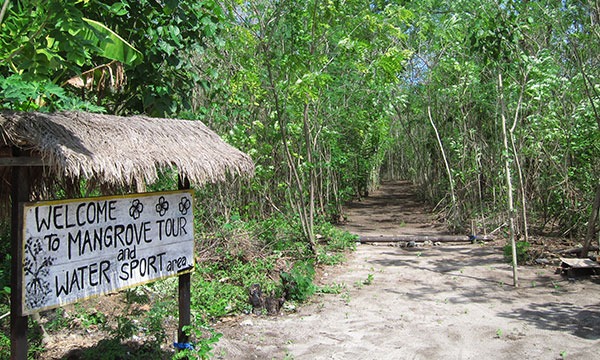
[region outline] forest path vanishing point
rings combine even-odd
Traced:
[[[520,288],[512,287],[512,268],[503,260],[501,244],[443,244],[439,246],[401,247],[378,243],[373,245],[360,244],[344,265],[326,268],[319,280],[319,286],[339,290],[335,293],[318,294],[308,303],[280,316],[258,316],[250,315],[229,319],[218,324],[216,330],[224,334],[213,352],[217,359],[542,359],[600,359],[600,280],[596,278],[567,279],[554,273],[555,267],[519,267]],[[445,228],[434,222],[407,183],[384,183],[378,191],[349,207],[346,229],[360,235],[441,234]]]

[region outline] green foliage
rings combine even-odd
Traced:
[[[11,346],[11,342],[10,337],[6,335],[3,331],[0,335],[0,356],[2,356],[2,358],[9,359],[10,357]]]
[[[138,332],[138,327],[130,315],[122,315],[117,317],[117,323],[115,328],[111,329],[111,333],[117,341],[122,341],[131,337]]]
[[[327,265],[331,266],[333,265],[337,265],[343,263],[346,259],[344,253],[332,252],[327,251],[323,248],[319,248],[317,256],[317,260],[319,264]]]
[[[111,60],[116,60],[125,65],[126,82],[111,71],[102,73],[104,80],[109,76],[113,92],[91,91],[86,97],[111,112],[143,112],[156,115],[173,114],[190,108],[190,91],[194,83],[200,81],[194,59],[199,56],[207,43],[219,43],[218,35],[223,17],[222,10],[218,3],[211,1],[198,2],[189,0],[159,4],[153,1],[92,1],[54,0],[43,2],[20,0],[7,2],[8,10],[3,20],[0,35],[0,77],[8,78],[12,75],[22,76],[24,82],[39,82],[34,88],[44,87],[39,98],[28,96],[41,90],[21,89],[14,84],[10,86],[20,93],[16,99],[10,98],[3,107],[18,110],[35,110],[47,100],[61,95],[57,88],[73,90],[67,86],[68,81],[93,68],[100,68]],[[74,99],[82,97],[79,89]],[[93,111],[101,108],[83,107]]]
[[[598,138],[600,124],[594,100],[599,77],[598,68],[590,65],[596,57],[598,42],[592,40],[595,25],[589,18],[595,11],[590,3],[570,1],[534,5],[530,2],[489,2],[478,0],[461,0],[441,3],[433,1],[409,2],[405,5],[413,14],[406,44],[415,54],[407,64],[404,83],[396,90],[401,100],[389,102],[395,113],[391,129],[397,138],[389,149],[384,173],[391,178],[408,178],[419,185],[425,197],[453,214],[457,230],[466,231],[472,219],[482,219],[496,226],[504,222],[507,198],[501,161],[509,156],[514,185],[517,189],[518,218],[528,215],[528,223],[543,231],[584,232],[600,169],[590,156],[600,157],[599,147],[588,142]],[[429,108],[447,156],[458,203],[450,204],[449,184],[440,151],[428,115]],[[509,141],[510,155],[503,150],[500,123],[504,114],[513,133]],[[502,95],[498,85],[499,73],[503,77]],[[499,107],[501,96],[504,107]]]
[[[383,178],[413,180],[425,198],[449,213],[458,231],[468,229],[472,219],[493,228],[505,222],[507,197],[502,160],[510,156],[517,193],[517,223],[524,224],[523,214],[533,217],[536,228],[574,234],[584,232],[600,170],[600,136],[598,114],[599,49],[593,2],[567,0],[558,2],[483,1],[479,0],[393,2],[356,0],[341,2],[289,1],[285,2],[105,0],[12,1],[0,27],[0,108],[20,111],[73,109],[183,117],[204,121],[227,141],[251,155],[256,165],[256,177],[198,189],[195,230],[205,235],[200,246],[214,250],[214,263],[200,264],[194,278],[192,303],[200,324],[217,317],[249,310],[247,288],[257,282],[265,292],[305,300],[312,291],[314,268],[303,259],[314,256],[317,264],[338,264],[357,239],[320,220],[342,221],[345,202],[365,195]],[[104,94],[71,92],[65,81],[114,59],[122,59],[127,82]],[[171,305],[159,301],[142,321],[159,339],[163,338],[160,321]],[[167,171],[148,190],[173,189],[176,185],[176,170]],[[126,339],[138,326],[122,318],[113,332],[116,339]],[[513,129],[509,153],[504,149],[500,135],[502,114]],[[8,267],[0,268],[2,307],[7,301],[6,278]],[[103,323],[101,318],[80,314],[89,326]],[[439,147],[445,149],[452,179],[447,176]],[[451,183],[456,190],[456,204],[450,203],[448,194]],[[148,301],[131,291],[129,302]],[[275,280],[284,263],[291,268]],[[518,252],[526,257],[526,245],[519,245]],[[437,143],[432,123],[439,132],[441,145]]]
[[[213,86],[198,88],[198,101],[203,118],[230,142],[252,156],[256,164],[256,175],[246,189],[249,194],[248,213],[262,218],[269,217],[274,208],[297,217],[302,237],[291,241],[298,242],[298,251],[303,251],[301,242],[309,242],[309,250],[317,255],[314,249],[315,234],[319,234],[316,218],[323,216],[337,221],[343,217],[342,204],[358,195],[364,196],[378,180],[379,171],[387,148],[391,142],[387,101],[409,54],[401,42],[405,37],[403,29],[411,15],[399,5],[391,4],[381,13],[373,11],[370,2],[361,0],[343,3],[284,2],[280,3],[265,2],[253,3],[225,2],[228,19],[224,36],[224,49],[209,47],[203,57],[219,75],[228,77],[229,82],[203,75]],[[287,220],[296,225],[296,218]],[[282,248],[288,242],[281,239]]]
[[[324,249],[328,251],[334,251],[338,252],[349,251],[354,251],[356,248],[356,243],[358,240],[358,236],[347,231],[341,229],[327,222],[323,222],[318,225],[316,230],[322,237],[321,242],[324,242]]]
[[[33,322],[29,321],[30,332],[28,330],[28,352],[27,359],[36,359],[40,358],[40,354],[43,352],[43,348],[41,336],[40,332],[33,331]],[[4,318],[0,324],[0,358],[5,359],[9,359],[11,355],[10,328],[9,322],[10,324],[9,318]]]
[[[11,265],[10,246],[11,242],[10,235],[10,228],[7,224],[0,221],[0,312],[4,313],[4,305],[8,306],[10,294],[10,274]]]
[[[314,281],[315,271],[313,263],[310,261],[295,262],[295,264],[289,272],[282,272],[280,276],[286,297],[288,299],[299,302],[304,302],[315,293],[316,287],[313,282]]]
[[[148,0],[141,1],[91,2],[85,13],[88,17],[106,25],[111,29],[118,29],[119,35],[143,54],[144,61],[127,72],[127,84],[124,92],[114,95],[114,109],[122,109],[124,104],[127,112],[140,112],[157,116],[168,116],[191,109],[191,95],[194,84],[201,83],[208,86],[204,79],[199,78],[199,74],[204,67],[196,64],[203,52],[206,44],[220,44],[219,35],[222,27],[223,13],[218,3],[214,1],[168,1],[163,4]]]
[[[517,263],[521,265],[525,264],[526,261],[530,259],[528,251],[531,245],[529,242],[523,241],[516,242],[516,247]],[[508,244],[503,247],[503,253],[505,261],[512,263],[512,245]]]
[[[50,80],[63,71],[77,72],[77,69],[91,59],[92,54],[101,51],[90,41],[79,33],[89,28],[83,20],[83,2],[52,0],[42,3],[24,0],[22,1],[10,1],[8,10],[2,23],[3,30],[0,34],[0,58],[1,62],[0,73],[5,76],[10,72],[24,75],[27,80]]]
[[[345,252],[350,251],[354,251],[356,247],[357,236],[346,231],[341,230],[330,223],[324,222],[318,223],[318,225],[316,230],[320,237],[319,241],[321,245],[319,248],[317,256],[317,263],[325,265],[336,265],[346,261]]]
[[[248,263],[237,259],[206,267],[197,269],[197,279],[193,285],[194,289],[192,299],[195,308],[203,319],[209,320],[233,313],[246,312],[252,310],[248,301],[248,290],[252,284],[259,284],[264,293],[281,292],[276,283],[270,276],[273,271],[275,257]]]
[[[112,60],[116,60],[128,65],[137,65],[143,62],[143,54],[105,25],[97,21],[85,18],[81,18],[93,29],[83,36],[92,41],[97,41],[102,56]]]
[[[331,285],[324,285],[319,287],[316,291],[317,293],[328,294],[339,294],[346,290],[347,286],[344,284],[335,283]]]
[[[286,230],[272,227],[279,221],[271,219],[263,222],[244,221],[238,215],[230,217],[230,221],[222,223],[213,236],[218,240],[213,253],[221,260],[213,262],[198,264],[192,281],[192,305],[202,324],[206,324],[213,319],[233,313],[248,312],[252,310],[251,306],[248,300],[249,296],[248,292],[251,285],[259,284],[264,293],[279,295],[283,292],[279,285],[271,276],[275,271],[275,265],[280,256],[280,251],[288,251],[284,248],[278,248],[274,237],[281,229],[285,234]]]
[[[146,329],[146,333],[151,337],[151,343],[155,348],[160,349],[161,344],[164,344],[169,338],[170,334],[167,334],[167,330],[164,325],[164,321],[171,315],[175,313],[174,301],[170,300],[161,300],[154,302],[142,322],[142,326]]]
[[[209,269],[206,270],[198,269],[195,275],[195,279],[192,285],[192,296],[191,303],[194,310],[200,317],[205,324],[213,319],[225,316],[234,312],[249,311],[248,296],[247,289],[241,284],[231,283],[226,277],[222,278],[204,279],[205,274],[212,276],[227,273],[222,271],[216,274],[211,273]]]
[[[301,240],[299,225],[281,216],[274,216],[261,221],[245,221],[235,214],[229,222],[223,223],[214,236],[221,240],[214,251],[220,260],[198,264],[193,280],[192,289],[192,306],[199,320],[205,324],[213,319],[235,313],[252,311],[249,301],[249,290],[252,285],[258,284],[265,295],[280,298],[285,295],[288,300],[304,301],[315,292],[316,288],[313,283],[315,273],[313,261],[302,260],[310,256],[310,252]],[[346,232],[341,231],[328,223],[320,223],[318,229],[323,243],[319,251],[319,260],[320,264],[339,263],[344,259],[343,252],[354,249],[356,237]],[[291,267],[289,271],[282,270],[282,258],[290,259]],[[276,280],[278,273],[281,280]],[[247,236],[252,243],[247,242]]]
[[[92,326],[104,326],[107,320],[105,314],[97,311],[88,312],[88,311],[78,304],[75,305],[76,312],[76,316],[80,321],[82,326],[86,329]],[[56,317],[63,317],[62,311],[57,311]],[[59,325],[64,321],[57,318],[56,324]]]
[[[19,74],[14,74],[6,78],[0,76],[0,109],[5,109],[19,111],[47,111],[49,112],[61,110],[81,110],[95,112],[103,112],[104,108],[79,99],[69,94],[62,88],[48,80],[28,80]]]
[[[71,323],[71,320],[67,318],[64,308],[57,308],[50,313],[46,315],[47,321],[45,327],[48,332],[62,331],[68,328]]]
[[[118,60],[126,64],[140,63],[143,55],[106,25],[85,17],[84,13],[90,10],[99,2],[54,0],[39,3],[25,0],[8,2],[8,9],[2,24],[4,30],[0,34],[0,59],[4,60],[0,73],[6,75],[10,72],[23,75],[26,80],[44,80],[58,83],[81,71],[81,67],[89,64],[98,56],[109,59]]]
[[[201,360],[210,359],[213,355],[212,350],[223,334],[215,332],[212,328],[204,326],[188,326],[183,329],[186,333],[186,334],[192,338],[193,349],[185,349],[176,353],[173,359],[197,359]]]

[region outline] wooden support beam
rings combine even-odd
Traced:
[[[178,334],[178,338],[177,342],[180,344],[185,344],[189,343],[189,337],[184,329],[191,324],[191,273],[188,272],[178,276],[178,307],[179,311]],[[178,188],[181,190],[190,189],[190,181],[186,178],[182,178],[180,174],[178,181]]]
[[[459,235],[393,235],[391,236],[388,235],[384,236],[359,236],[359,242],[411,242],[409,241],[420,242],[428,241],[435,242],[463,242],[486,241],[494,240],[494,237],[490,235],[463,236]]]
[[[20,167],[45,166],[41,158],[33,157],[0,157],[0,167]]]
[[[578,247],[576,248],[572,248],[563,250],[556,252],[559,254],[578,254],[578,256],[582,256],[580,255],[584,252],[584,248],[582,247]],[[597,246],[590,246],[587,250],[586,252],[591,251],[599,251],[599,247]]]
[[[27,335],[28,321],[27,316],[22,316],[23,286],[23,278],[22,274],[23,260],[23,220],[21,208],[21,203],[29,200],[30,187],[29,170],[27,167],[15,167],[12,169],[11,190],[11,293],[11,302],[10,306],[11,310],[10,318],[11,346],[11,360],[26,360],[28,351]]]
[[[186,272],[178,277],[179,316],[178,339],[178,343],[184,344],[189,342],[189,337],[184,330],[184,327],[190,326],[191,320],[191,274]]]

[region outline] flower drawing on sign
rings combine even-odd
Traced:
[[[191,205],[191,201],[186,197],[182,197],[179,204],[179,210],[182,215],[187,215],[189,208],[190,210]]]
[[[144,207],[143,204],[139,199],[132,200],[132,204],[129,210],[129,214],[133,219],[137,219],[140,217]]]
[[[26,280],[26,302],[30,308],[34,308],[42,306],[46,303],[47,297],[51,292],[50,283],[47,278],[50,272],[49,267],[52,266],[56,258],[46,255],[42,246],[42,240],[39,238],[33,238],[31,237],[27,239],[25,246],[25,255],[24,272]]]
[[[157,204],[156,205],[156,211],[161,217],[165,215],[169,208],[169,204],[163,196],[160,196],[160,197]]]

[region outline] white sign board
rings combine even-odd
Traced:
[[[22,308],[23,315],[68,304],[87,297],[104,294],[193,270],[194,260],[193,199],[191,190],[136,194],[130,195],[28,203],[24,205],[23,303]]]

